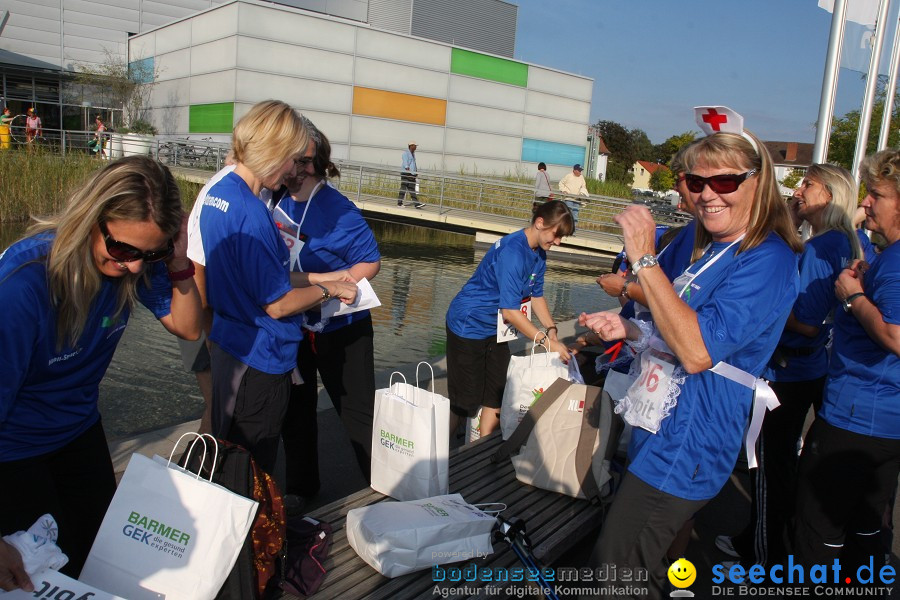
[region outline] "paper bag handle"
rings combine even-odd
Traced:
[[[392,387],[393,383],[394,375],[399,375],[405,385],[407,382],[405,377],[401,372],[397,371],[395,371],[391,373],[389,380],[388,388]]]
[[[546,334],[544,338],[539,342],[537,342],[537,338],[538,334],[543,333],[540,329],[535,334],[530,354],[530,359],[529,366],[533,366],[536,348],[540,347],[544,348],[545,352],[546,362],[545,366],[549,366],[550,362],[550,353],[548,341],[549,339]]]
[[[485,513],[495,516],[499,515],[502,512],[507,509],[507,505],[503,503],[497,502],[491,503],[485,503],[471,504],[476,508]],[[489,507],[496,507],[494,508],[487,508]]]
[[[207,453],[206,437],[213,441],[213,447],[215,451],[208,481],[212,482],[212,476],[218,461],[218,444],[215,438],[210,434],[201,434],[194,432],[186,432],[177,440],[170,453],[167,466],[171,466],[175,452],[183,439],[188,436],[194,436],[194,440],[190,445],[188,449],[184,464],[188,464],[189,459],[198,440],[203,443],[203,453],[200,464],[204,466]],[[202,469],[198,469],[196,474],[195,479],[200,479]]]
[[[434,395],[434,373],[433,368],[427,361],[422,361],[418,363],[416,370],[416,387],[419,388],[419,369],[423,364],[426,365],[431,373],[431,388],[430,392]]]

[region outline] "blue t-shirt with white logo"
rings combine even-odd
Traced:
[[[107,369],[131,313],[127,307],[116,317],[116,309],[119,280],[103,277],[100,289],[90,308],[83,332],[74,346],[66,344],[57,350],[57,312],[51,304],[46,261],[54,239],[52,231],[35,235],[15,243],[0,256],[0,303],[4,308],[4,318],[0,327],[0,430],[0,462],[38,456],[58,449],[73,441],[99,420],[98,406],[99,384]],[[137,288],[138,298],[158,319],[170,314],[171,286],[164,262],[147,265],[150,276],[150,287],[139,281]]]
[[[299,342],[302,338],[299,315],[273,320],[262,307],[282,297],[292,289],[289,278],[289,251],[279,235],[274,221],[265,204],[253,194],[246,182],[232,171],[208,191],[199,220],[206,265],[207,300],[214,313],[212,329],[209,338],[241,362],[260,371],[276,375],[286,373],[294,369]]]
[[[831,425],[860,434],[882,438],[900,439],[900,356],[886,349],[869,336],[854,314],[837,310],[834,319],[834,337],[831,361],[823,404],[819,416]],[[864,276],[864,291],[866,298],[877,306],[885,323],[900,326],[900,242],[895,242],[872,260],[870,269]]]
[[[277,205],[291,220],[300,225],[298,236],[303,245],[299,255],[299,267],[303,272],[324,273],[347,269],[359,263],[380,261],[381,256],[374,235],[357,207],[339,191],[328,185],[323,185],[309,201],[297,202],[287,195]],[[322,331],[330,332],[369,316],[369,311],[365,310],[330,319]],[[306,311],[308,322],[312,326],[320,321],[321,312],[317,309]]]
[[[762,373],[776,345],[798,293],[797,255],[773,232],[758,247],[734,256],[738,244],[725,251],[728,243],[713,243],[689,271],[696,274],[716,253],[728,252],[696,278],[682,297],[696,313],[701,335],[713,365],[723,361],[755,376]],[[656,434],[634,427],[629,454],[629,471],[656,489],[689,500],[705,500],[715,496],[730,476],[740,450],[752,402],[753,390],[708,370],[686,376],[675,406]]]
[[[532,249],[529,245],[524,230],[519,230],[500,239],[488,250],[473,275],[451,302],[446,317],[447,326],[455,334],[466,339],[483,339],[496,336],[498,309],[519,309],[522,300],[527,297],[543,297],[543,286],[546,267],[546,253],[542,248]]]

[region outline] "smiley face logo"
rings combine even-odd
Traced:
[[[697,573],[696,569],[692,563],[684,558],[681,558],[671,564],[668,570],[668,578],[671,584],[677,588],[686,588],[693,584],[696,578]]]

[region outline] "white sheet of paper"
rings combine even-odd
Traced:
[[[53,598],[58,597],[76,598],[89,596],[93,600],[124,600],[123,598],[103,592],[93,587],[78,581],[51,569],[47,569],[31,577],[36,592],[28,593],[19,589],[4,594],[1,590],[0,595],[4,600],[27,599],[33,599],[37,597]],[[44,596],[48,592],[53,593]],[[71,595],[66,594],[71,591]]]
[[[334,298],[323,304],[320,309],[323,318],[330,318],[350,314],[362,310],[366,310],[381,306],[381,304],[371,285],[365,277],[357,282],[358,293],[356,300],[353,304],[345,304],[338,299]]]

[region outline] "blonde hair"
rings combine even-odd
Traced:
[[[234,160],[243,164],[256,176],[263,180],[268,180],[283,164],[290,157],[305,151],[309,141],[309,132],[301,116],[283,101],[267,100],[254,105],[236,124],[233,132],[232,149]]]
[[[685,148],[680,160],[688,173],[697,165],[703,163],[710,168],[733,168],[747,170],[756,169],[757,184],[746,234],[736,253],[745,252],[759,245],[773,232],[779,235],[795,253],[801,252],[803,247],[793,225],[787,208],[780,195],[775,177],[772,159],[762,142],[747,131],[759,149],[758,153],[748,140],[740,135],[731,133],[717,133],[698,140]],[[692,260],[699,260],[704,248],[712,241],[711,234],[698,222]]]
[[[151,158],[134,156],[121,159],[92,174],[82,186],[71,194],[63,211],[55,216],[43,219],[36,218],[26,236],[55,230],[55,237],[46,260],[51,301],[57,310],[57,350],[67,344],[74,347],[83,332],[93,302],[101,288],[103,277],[96,265],[93,253],[92,232],[99,223],[119,220],[141,222],[152,221],[167,237],[174,238],[179,230],[183,214],[179,189],[169,169]],[[145,275],[128,272],[118,282],[118,293],[114,318],[118,317],[126,307],[131,308],[135,300],[138,281],[143,278],[146,286],[149,282]]]
[[[852,174],[844,168],[836,165],[828,164],[812,164],[806,172],[805,177],[814,179],[822,184],[832,197],[823,210],[823,220],[822,229],[812,234],[811,225],[806,221],[801,227],[801,238],[807,239],[821,235],[832,230],[837,230],[845,234],[849,240],[854,260],[862,257],[862,249],[855,229],[852,224],[852,219],[858,205],[858,185]]]

